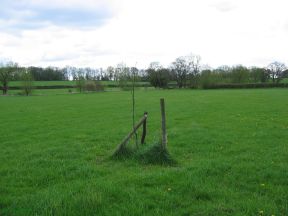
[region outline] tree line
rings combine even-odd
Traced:
[[[229,84],[270,83],[268,82],[276,83],[280,83],[281,79],[288,78],[288,71],[285,64],[277,61],[271,63],[266,67],[251,67],[249,68],[242,65],[230,66],[226,65],[213,69],[206,65],[201,65],[201,57],[197,55],[189,55],[176,58],[176,60],[167,68],[162,67],[160,63],[156,62],[151,63],[147,70],[148,78],[152,86],[162,88],[168,87],[168,84],[174,81],[179,88],[208,88],[211,86],[219,84]]]
[[[88,67],[84,68],[80,68],[68,66],[64,68],[52,67],[22,67],[13,62],[0,63],[0,83],[2,88],[3,94],[7,94],[9,81],[23,81],[28,87],[33,80],[38,81],[53,81],[74,80],[81,91],[87,81],[115,81],[119,87],[124,88],[128,86],[132,79],[136,77],[136,81],[148,82],[153,86],[157,88],[168,88],[169,85],[173,85],[179,88],[208,88],[214,85],[221,84],[236,84],[259,83],[278,83],[283,79],[288,77],[288,71],[285,64],[277,61],[271,63],[265,67],[246,67],[242,65],[230,66],[225,65],[214,69],[206,65],[201,64],[201,57],[198,55],[189,55],[178,57],[167,67],[162,66],[159,62],[152,62],[146,70],[133,67],[129,67],[124,63],[120,63],[114,67],[110,66],[106,69],[100,68],[97,69]]]

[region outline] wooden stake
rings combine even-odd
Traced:
[[[143,115],[145,116],[140,119],[140,120],[133,129],[123,140],[118,146],[115,152],[117,152],[124,147],[125,147],[125,146],[129,140],[137,130],[142,125],[145,120],[146,122],[147,116],[148,115]]]
[[[167,145],[167,141],[166,126],[166,120],[165,109],[165,105],[164,98],[161,98],[160,101],[161,111],[162,127],[162,148],[165,149],[166,149]]]
[[[143,128],[141,140],[141,144],[143,145],[145,140],[146,134],[146,127],[147,117],[148,113],[146,112],[144,112],[144,116],[146,116],[146,118],[144,122],[143,123]]]

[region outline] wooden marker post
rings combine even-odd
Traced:
[[[144,118],[146,115],[146,118],[143,123],[143,128],[141,140],[141,144],[143,145],[145,141],[146,133],[146,125],[147,117],[148,113],[146,112],[144,112]]]
[[[164,98],[161,98],[160,101],[161,110],[162,128],[162,148],[165,149],[166,149],[167,145],[167,141],[166,126],[166,120],[165,109],[165,105]]]
[[[119,150],[123,148],[124,148],[127,143],[129,140],[140,127],[145,121],[146,123],[147,115],[148,114],[144,114],[144,115],[140,120],[135,126],[132,131],[128,134],[118,146],[115,152],[121,151]]]

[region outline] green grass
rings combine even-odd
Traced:
[[[131,92],[106,92],[91,94],[77,94],[34,96],[29,97],[19,96],[1,96],[0,127],[0,215],[273,215],[288,215],[288,209],[288,89],[259,89],[255,90],[192,90],[136,91],[136,103],[137,119],[141,117],[144,111],[149,111],[147,137],[146,148],[159,140],[160,112],[159,98],[164,97],[166,101],[168,144],[169,152],[178,165],[168,166],[148,164],[132,158],[119,161],[110,159],[117,145],[131,129]]]
[[[33,81],[33,85],[36,86],[58,86],[69,85],[73,86],[76,85],[76,81]],[[22,85],[21,81],[11,81],[13,82],[9,82],[9,86],[20,86]]]

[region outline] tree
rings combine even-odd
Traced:
[[[233,83],[247,83],[249,79],[249,70],[245,67],[241,65],[239,65],[237,66],[232,68],[231,74],[232,82]]]
[[[186,56],[178,57],[172,64],[171,69],[172,67],[172,72],[177,83],[179,88],[185,87],[187,84],[188,77],[189,78],[191,87],[193,87],[198,84],[198,80],[200,72],[200,62],[201,58],[200,56],[191,54]]]
[[[187,57],[188,59],[188,61],[191,66],[191,71],[189,75],[190,87],[194,88],[198,87],[200,78],[201,64],[200,66],[201,57],[198,55],[192,55],[192,54]]]
[[[286,69],[286,65],[283,63],[276,61],[271,63],[267,66],[267,70],[269,74],[272,79],[273,83],[275,83],[275,82],[279,83],[282,78],[282,74],[285,70]]]
[[[148,75],[148,79],[151,85],[155,87],[155,88],[159,87],[160,88],[165,88],[169,85],[168,84],[170,77],[170,71],[167,69],[162,67],[159,62],[152,62],[149,67],[146,71]]]
[[[231,74],[232,68],[230,66],[226,65],[223,65],[217,68],[218,69],[213,70],[213,73],[215,73],[215,77],[217,81],[217,83],[229,83],[233,82],[231,80]]]
[[[32,74],[31,71],[27,70],[28,69],[23,69],[22,73],[21,71],[21,77],[20,75],[22,82],[22,88],[25,95],[28,96],[30,95],[33,89],[33,81],[34,79]]]
[[[288,70],[287,68],[284,72],[283,70],[282,77],[283,78],[288,78]]]
[[[76,69],[74,70],[73,71],[73,79],[76,80],[76,86],[80,93],[84,91],[85,89],[85,74],[83,70],[81,69]]]
[[[186,86],[186,83],[188,75],[191,70],[191,65],[190,65],[186,56],[182,56],[184,57],[179,57],[173,62],[171,67],[173,75],[176,81],[179,88],[182,88]]]
[[[110,66],[108,66],[106,70],[109,80],[115,80],[115,71],[114,67]]]
[[[115,70],[116,74],[116,80],[118,81],[119,85],[119,87],[125,90],[130,90],[129,85],[129,81],[133,80],[131,79],[130,68],[125,65],[127,64],[123,63],[119,63],[116,68]]]
[[[263,83],[268,81],[269,79],[269,75],[265,69],[264,68],[252,67],[250,70],[250,78],[251,82],[255,83],[259,83],[259,82]]]
[[[202,88],[206,88],[213,84],[215,84],[215,80],[213,79],[217,74],[208,69],[204,70],[201,71],[200,79],[200,83]]]
[[[16,73],[18,69],[18,64],[13,62],[8,62],[8,63],[0,65],[0,81],[2,85],[3,96],[4,95],[6,95],[8,90],[8,84],[11,79],[13,75],[13,73]]]

